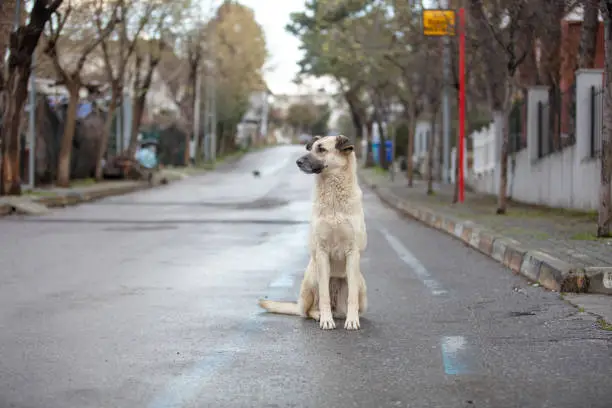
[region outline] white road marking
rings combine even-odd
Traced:
[[[464,336],[446,336],[441,339],[441,348],[443,360],[444,370],[446,374],[451,375],[476,374],[478,370],[478,357]]]
[[[430,289],[431,293],[436,296],[443,295],[448,293],[431,275],[424,266],[398,239],[383,228],[379,228],[379,229],[391,247],[402,261],[408,265],[421,280],[426,287]]]

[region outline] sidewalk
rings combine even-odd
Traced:
[[[77,181],[69,188],[52,187],[48,188],[37,188],[18,197],[0,197],[0,217],[14,213],[30,215],[40,215],[48,212],[48,208],[69,206],[106,197],[120,195],[154,187],[169,182],[192,176],[199,175],[211,170],[224,171],[231,169],[248,151],[239,151],[219,158],[213,167],[209,164],[199,167],[171,167],[165,168],[156,173],[151,183],[144,181],[131,181],[127,180],[109,181],[87,184]]]
[[[67,188],[54,187],[48,188],[37,188],[18,197],[0,197],[0,216],[8,215],[14,212],[29,215],[40,215],[48,212],[48,208],[68,206],[112,196],[116,196],[151,188],[181,179],[187,176],[179,171],[163,170],[155,175],[151,183],[147,181],[131,181],[127,180],[107,181],[89,184],[82,184],[76,183],[73,187]]]
[[[594,233],[596,229],[596,214],[566,210],[545,208],[514,203],[510,203],[507,216],[496,215],[496,197],[466,192],[464,204],[452,204],[453,185],[434,185],[435,194],[431,196],[426,195],[426,182],[416,179],[413,187],[408,189],[405,177],[400,173],[392,183],[388,175],[374,169],[361,169],[360,175],[363,182],[374,190],[383,201],[405,214],[456,237],[519,273],[551,290],[566,292],[586,292],[612,294],[612,239],[596,239]]]

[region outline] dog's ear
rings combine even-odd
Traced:
[[[350,139],[344,135],[340,135],[336,137],[336,144],[335,146],[338,151],[348,153],[354,150],[354,146]]]
[[[311,150],[313,145],[317,140],[321,139],[321,136],[314,136],[306,145],[306,150],[310,151]]]

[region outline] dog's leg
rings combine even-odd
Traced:
[[[360,328],[359,315],[359,298],[361,286],[360,265],[360,251],[356,248],[347,253],[346,260],[346,271],[348,291],[347,308],[347,313],[344,328],[348,330],[357,330]]]
[[[303,317],[310,317],[314,318],[311,313],[314,305],[315,300],[315,292],[317,289],[316,281],[315,283],[312,278],[315,266],[311,259],[308,265],[305,275],[301,282],[300,293],[298,300],[298,307]]]
[[[368,302],[367,301],[367,288],[364,277],[363,277],[360,272],[360,276],[361,284],[359,294],[359,311],[360,315],[364,313],[367,309]]]
[[[348,292],[348,288],[346,279],[338,279],[340,287],[337,293],[336,309],[333,313],[333,317],[337,319],[345,319],[346,317],[347,310]]]
[[[329,255],[325,252],[317,249],[315,256],[318,278],[318,286],[320,321],[319,319],[320,328],[325,330],[334,329],[335,325],[331,310],[330,287],[330,262]]]

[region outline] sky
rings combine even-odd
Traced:
[[[299,49],[300,43],[298,39],[285,31],[285,26],[290,20],[290,13],[304,10],[305,0],[240,0],[240,2],[254,10],[256,20],[262,27],[265,34],[268,51],[270,55],[266,67],[265,78],[271,91],[275,94],[287,94],[304,93],[309,91],[314,91],[321,87],[331,92],[333,87],[330,81],[310,79],[305,81],[305,85],[299,87],[292,83],[299,69],[297,62],[302,58],[302,53]]]

